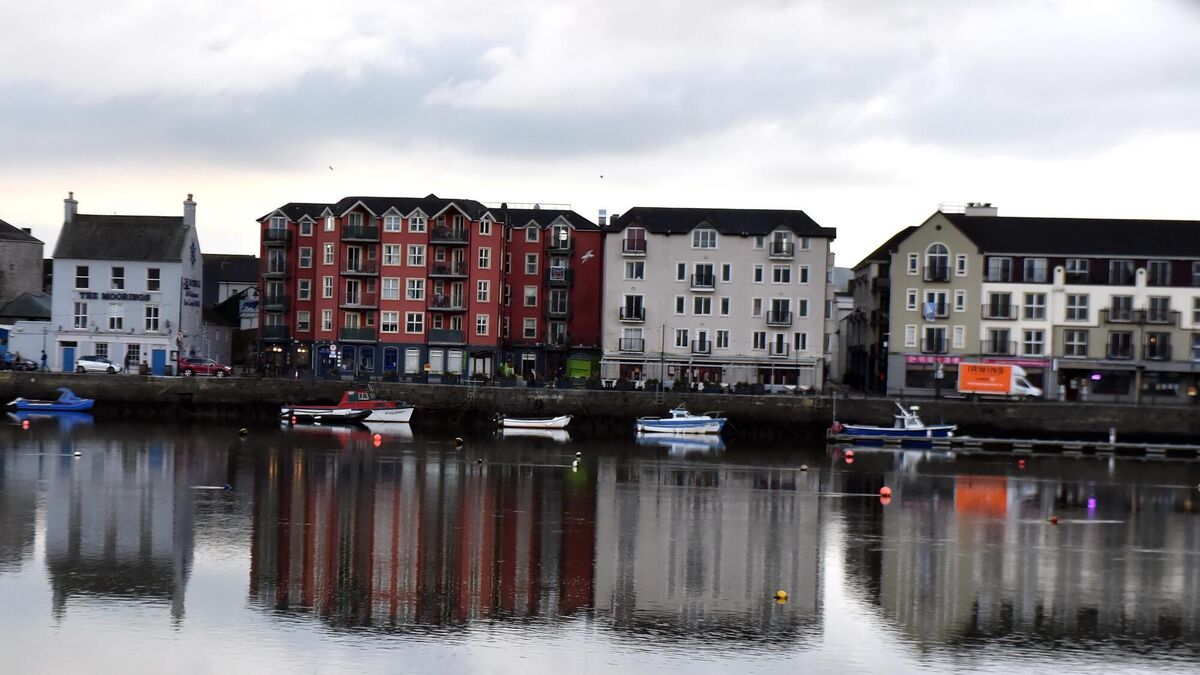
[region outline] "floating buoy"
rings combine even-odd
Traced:
[[[381,441],[383,436],[379,433],[375,433],[373,436],[373,440],[377,442]]]
[[[1053,525],[1057,525],[1059,521],[1057,515],[1052,515],[1049,519],[1049,523]]]
[[[800,466],[800,471],[804,472],[808,471],[808,469],[807,465],[803,464],[801,465]]]
[[[453,439],[453,446],[456,448],[462,448],[464,443],[462,437],[457,437]]]
[[[30,421],[28,420],[22,420],[22,421],[21,425],[22,429],[29,429],[30,425]]]
[[[788,598],[788,593],[784,590],[778,590],[774,595],[774,599],[780,602],[786,602]]]
[[[223,491],[227,491],[228,492],[233,490],[233,486],[229,483],[225,483],[222,488]]]
[[[481,458],[480,458],[478,459],[477,460],[477,464],[482,465],[484,462],[485,461]]]
[[[1020,459],[1019,461],[1018,459],[1018,468],[1023,469],[1024,469],[1026,465],[1026,461],[1024,459]]]
[[[880,497],[890,498],[892,494],[892,490],[886,486],[882,486],[879,491]]]
[[[294,415],[290,418],[290,422],[293,426],[294,425],[297,423],[297,419]]]
[[[855,454],[853,450],[845,450],[844,455],[847,460],[853,459],[854,455]]]
[[[83,454],[79,451],[75,451],[73,454],[74,457],[79,457]]]
[[[247,428],[240,428],[238,432],[239,436],[245,436],[249,433]]]
[[[372,441],[373,446],[377,448],[381,447],[382,441],[381,437],[377,434]]]
[[[880,501],[881,505],[886,506],[890,504],[893,499],[889,496],[881,496]]]
[[[575,453],[575,457],[577,458],[581,458],[582,456],[582,452],[578,451]]]
[[[578,467],[579,463],[579,460],[577,459],[575,460],[573,460],[572,465],[573,468]]]

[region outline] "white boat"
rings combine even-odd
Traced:
[[[322,410],[327,411],[347,410],[358,411],[364,410],[369,411],[368,415],[357,419],[362,421],[375,422],[409,423],[415,407],[402,402],[386,400],[376,398],[370,389],[353,389],[344,392],[342,399],[337,405],[331,406],[310,405],[306,406],[282,406],[280,416],[286,418],[291,416],[289,412],[296,409],[310,411]]]
[[[507,428],[499,430],[500,436],[505,439],[512,438],[539,438],[561,443],[569,442],[571,438],[568,431],[559,429],[537,429],[515,428]]]
[[[501,415],[497,415],[496,419],[502,429],[535,429],[558,430],[565,429],[573,417],[568,415],[563,415],[550,418],[514,418]]]
[[[635,429],[640,433],[699,434],[720,434],[726,421],[720,412],[709,412],[698,415],[692,415],[681,404],[670,411],[670,416],[661,418],[647,417],[638,418]]]

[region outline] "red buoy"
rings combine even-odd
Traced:
[[[880,488],[879,493],[881,497],[886,498],[890,498],[892,494],[891,488],[884,486]]]
[[[880,499],[880,503],[885,506],[891,503],[892,499],[890,496],[881,496]]]
[[[373,440],[379,443],[382,439],[382,435],[379,433],[375,433],[373,436]]]
[[[1018,462],[1018,466],[1020,469],[1024,469],[1026,465],[1026,463],[1024,459],[1020,459]]]
[[[1050,524],[1055,525],[1057,525],[1059,521],[1057,515],[1051,515],[1049,519]]]
[[[30,421],[28,420],[22,420],[22,429],[28,429],[30,426]]]

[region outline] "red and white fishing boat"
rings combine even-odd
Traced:
[[[408,423],[414,411],[414,407],[403,402],[379,399],[368,389],[353,389],[345,392],[340,402],[333,406],[310,405],[298,406],[287,405],[282,407],[280,415],[284,418],[323,415],[328,419],[341,416],[354,418],[354,421]],[[358,414],[366,410],[369,414],[364,417]]]

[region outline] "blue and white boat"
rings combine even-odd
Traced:
[[[888,438],[911,438],[915,439],[936,438],[944,438],[952,436],[958,425],[927,425],[923,423],[918,414],[919,406],[912,406],[907,410],[897,402],[900,414],[894,415],[895,421],[893,427],[849,424],[842,425],[835,423],[834,433],[840,435]]]
[[[52,412],[83,412],[91,410],[94,404],[94,399],[80,398],[69,389],[64,387],[56,389],[60,394],[57,400],[33,400],[19,397],[8,403],[8,407],[14,408],[19,412],[23,411],[47,413]]]
[[[681,404],[670,411],[670,416],[661,418],[651,417],[642,417],[637,419],[636,430],[640,433],[698,434],[720,434],[727,420],[718,412],[709,412],[698,415],[692,415]]]

